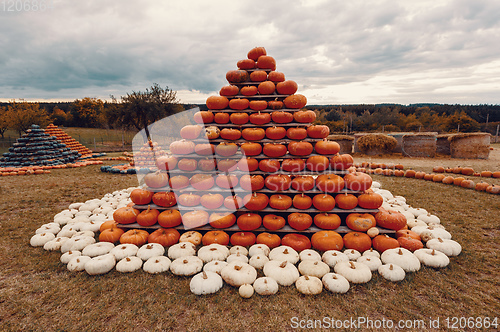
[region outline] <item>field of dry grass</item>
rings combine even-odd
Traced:
[[[226,285],[216,294],[199,298],[189,291],[189,279],[175,276],[170,273],[153,275],[140,271],[124,275],[114,271],[102,276],[90,276],[85,273],[70,273],[59,260],[60,254],[29,246],[29,240],[39,226],[52,220],[53,216],[71,203],[101,197],[106,193],[136,185],[135,176],[100,173],[98,165],[74,169],[54,170],[50,175],[17,177],[4,177],[0,179],[0,231],[3,236],[0,248],[0,331],[235,331],[285,331],[309,320],[347,320],[365,317],[374,320],[391,320],[396,324],[401,320],[417,323],[429,330],[429,319],[440,319],[440,330],[446,330],[446,317],[496,317],[500,311],[500,230],[500,201],[498,196],[421,180],[379,176],[375,175],[374,179],[381,182],[384,188],[405,197],[410,205],[424,208],[438,215],[455,240],[462,244],[464,250],[460,256],[452,258],[450,266],[439,270],[425,267],[398,283],[391,283],[377,275],[367,284],[352,286],[348,293],[341,295],[324,292],[317,296],[305,296],[298,293],[294,287],[282,287],[275,296],[263,297],[256,295],[246,300],[241,298],[234,287]],[[407,167],[429,171],[438,163],[444,166],[469,165],[479,169],[500,170],[499,151],[496,147],[494,157],[486,161],[467,161],[447,159],[431,160],[401,158],[400,162]],[[371,160],[396,162],[398,158],[356,156],[355,162]]]

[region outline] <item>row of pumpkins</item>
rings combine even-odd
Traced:
[[[157,242],[134,244],[138,237],[146,237],[146,241],[153,235],[143,230],[130,230],[128,237],[133,240],[116,245],[111,242],[102,241],[96,242],[96,233],[104,234],[99,230],[113,215],[116,210],[130,203],[130,193],[137,188],[131,188],[106,195],[102,198],[72,204],[65,210],[54,216],[54,221],[41,226],[30,240],[31,245],[62,252],[61,261],[72,271],[85,271],[91,275],[107,273],[114,268],[120,272],[132,272],[141,269],[150,273],[164,273],[169,271],[173,274],[192,277],[190,287],[193,293],[199,295],[217,292],[225,283],[238,288],[242,297],[250,297],[255,292],[261,295],[272,295],[281,287],[296,285],[298,291],[307,294],[317,294],[323,290],[342,293],[347,292],[351,284],[369,282],[374,272],[391,281],[402,281],[406,274],[418,271],[422,265],[438,268],[449,265],[449,257],[460,254],[461,247],[442,226],[438,217],[430,214],[423,209],[411,208],[401,196],[394,197],[389,191],[381,189],[379,183],[374,182],[372,189],[384,198],[383,209],[391,209],[405,215],[408,230],[401,231],[404,237],[420,237],[427,248],[409,250],[401,246],[397,239],[383,236],[384,247],[375,250],[371,248],[361,251],[353,249],[335,249],[321,250],[293,248],[293,241],[275,246],[259,243],[244,246],[240,244],[229,246],[212,241],[217,237],[200,246],[205,236],[193,231],[183,233],[173,242],[182,241],[166,247]],[[169,231],[164,235],[178,237]],[[109,229],[116,231],[116,226]]]

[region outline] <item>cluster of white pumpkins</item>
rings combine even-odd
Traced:
[[[192,276],[189,290],[198,295],[215,293],[222,288],[224,282],[239,289],[239,294],[246,299],[255,293],[262,295],[275,294],[280,286],[295,286],[302,294],[319,294],[324,288],[331,292],[344,293],[348,291],[351,283],[365,283],[371,280],[373,272],[377,271],[381,276],[391,281],[402,281],[407,273],[418,271],[422,264],[436,268],[448,266],[450,257],[460,254],[461,247],[442,226],[438,217],[422,209],[409,207],[404,197],[392,195],[389,191],[380,188],[380,183],[374,182],[371,189],[385,197],[383,208],[396,210],[406,215],[408,228],[419,234],[428,247],[412,252],[403,248],[388,249],[381,254],[373,249],[361,253],[352,249],[342,251],[330,250],[322,254],[310,249],[298,252],[286,245],[271,249],[263,244],[255,244],[248,249],[241,246],[228,247],[218,244],[203,246],[199,249],[191,242],[181,242],[166,248],[159,244],[151,243],[139,247],[133,244],[115,244],[107,242],[96,242],[95,235],[102,223],[111,218],[115,210],[130,203],[129,194],[135,187],[107,194],[101,199],[95,199],[80,203],[73,203],[66,209],[54,216],[54,221],[39,227],[30,241],[31,245],[62,252],[61,261],[71,271],[85,271],[91,275],[103,274],[115,269],[120,272],[132,272],[141,269],[149,273],[161,273],[169,271],[173,274],[181,276]],[[258,277],[260,270],[264,276]]]

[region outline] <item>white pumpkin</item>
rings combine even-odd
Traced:
[[[59,251],[62,245],[65,241],[69,239],[68,237],[61,237],[57,236],[57,237],[50,241],[46,243],[45,244],[43,247],[45,250],[50,251]]]
[[[95,275],[104,274],[112,270],[116,263],[114,255],[109,253],[104,255],[95,257],[85,263],[85,271],[90,275]]]
[[[323,285],[321,280],[317,277],[313,276],[303,275],[298,278],[295,283],[297,290],[301,293],[307,295],[316,295],[321,293],[323,288]]]
[[[447,239],[436,238],[434,239],[430,239],[430,240],[426,242],[426,247],[428,248],[437,250],[443,252],[445,255],[450,256],[457,256],[461,253],[462,249],[461,245],[457,242],[453,240]]]
[[[380,253],[376,250],[375,250],[372,248],[370,248],[370,249],[363,252],[362,256],[371,256],[380,258]]]
[[[109,253],[115,247],[113,243],[107,242],[99,242],[91,244],[82,249],[82,255],[92,257],[100,256]]]
[[[263,244],[255,244],[250,247],[248,255],[251,257],[255,256],[253,255],[261,254],[267,256],[268,256],[270,252],[270,248],[267,245]]]
[[[255,280],[255,281],[253,285],[255,292],[260,295],[264,296],[273,295],[277,293],[279,289],[279,287],[277,281],[272,278],[268,277],[260,277]]]
[[[381,261],[385,264],[392,264],[400,266],[406,272],[415,272],[419,270],[421,265],[419,259],[410,251],[404,248],[394,248],[392,249],[388,249],[384,251],[381,255]]]
[[[134,256],[136,255],[139,248],[134,244],[130,244],[126,243],[124,244],[120,244],[113,248],[113,249],[109,252],[115,256],[116,260],[120,260],[127,257]]]
[[[263,272],[265,276],[275,279],[279,285],[284,286],[289,286],[295,283],[295,282],[300,276],[298,269],[291,263],[285,260],[283,261],[271,260],[264,265]]]
[[[61,229],[60,225],[58,223],[52,222],[53,223],[48,223],[41,226],[35,231],[35,234],[43,233],[47,232],[48,233],[53,233],[54,235],[58,233]]]
[[[423,264],[435,268],[439,268],[446,267],[450,262],[449,258],[443,253],[437,250],[433,249],[425,248],[415,250],[414,254],[419,260]]]
[[[309,260],[321,261],[321,256],[317,251],[310,249],[306,249],[304,250],[302,250],[299,254],[300,261]]]
[[[211,261],[214,260],[219,260],[224,261],[229,255],[229,249],[225,246],[220,244],[214,243],[211,244],[206,246],[204,246],[198,250],[198,256],[202,261],[206,263]]]
[[[223,281],[220,275],[214,272],[208,271],[204,271],[197,274],[191,279],[190,284],[190,290],[193,294],[198,295],[204,295],[211,294],[215,293],[221,289],[223,285]]]
[[[224,261],[214,260],[205,264],[203,268],[203,271],[207,271],[214,272],[220,274],[221,271],[228,263]]]
[[[45,232],[43,233],[39,233],[32,236],[30,240],[30,245],[34,247],[42,247],[48,242],[55,239],[55,234],[50,232]]]
[[[146,272],[153,274],[162,273],[168,271],[170,266],[171,262],[169,258],[165,256],[155,256],[157,257],[152,257],[147,260],[143,265],[143,270]]]
[[[329,250],[325,252],[324,252],[322,256],[322,261],[326,263],[329,267],[333,268],[338,262],[345,261],[345,262],[349,261],[349,257],[345,254],[340,251],[334,250]]]
[[[358,262],[362,263],[368,266],[372,272],[377,271],[378,269],[382,264],[380,258],[373,256],[362,256],[358,258],[357,261]]]
[[[226,260],[229,264],[230,263],[234,261],[237,261],[245,263],[249,263],[247,262],[249,261],[247,256],[242,254],[239,252],[238,252],[234,254],[230,254],[227,258]]]
[[[339,274],[335,273],[326,273],[322,278],[322,282],[325,288],[326,289],[331,292],[336,293],[345,293],[349,290],[350,286],[349,281],[343,276]]]
[[[152,257],[160,256],[164,255],[165,250],[163,246],[161,244],[157,243],[149,243],[142,246],[141,246],[137,252],[136,256],[145,261]]]
[[[283,245],[272,249],[269,254],[269,258],[272,262],[272,260],[276,260],[282,262],[286,260],[287,261],[293,264],[297,263],[299,260],[299,254],[292,248],[288,246]]]
[[[426,214],[420,214],[417,218],[417,220],[421,220],[425,222],[427,224],[440,224],[440,218],[435,215],[428,213]]]
[[[230,255],[234,254],[238,254],[246,256],[248,255],[248,251],[245,247],[238,245],[234,246],[233,246],[229,249]]]
[[[360,256],[361,258],[361,253],[358,251],[354,249],[346,249],[345,251],[344,249],[344,254],[352,261],[356,261]]]
[[[67,269],[70,271],[75,272],[84,271],[85,269],[85,264],[92,259],[88,256],[84,256],[80,255],[80,256],[73,257],[67,264]]]
[[[381,265],[378,269],[378,272],[381,276],[390,281],[396,282],[398,281],[402,281],[405,277],[406,274],[404,270],[399,266],[395,264],[383,264],[385,265]]]
[[[340,262],[335,265],[334,270],[337,273],[343,276],[351,283],[365,283],[371,280],[372,276],[370,268],[366,265],[362,263],[351,261],[347,262]]]
[[[81,251],[69,251],[61,255],[60,260],[63,264],[68,264],[71,259],[75,257],[81,256]]]
[[[181,276],[190,276],[195,274],[201,271],[203,266],[203,261],[199,257],[195,256],[186,256],[175,259],[170,265],[170,270],[173,274]]]
[[[254,292],[254,287],[250,284],[244,284],[240,286],[239,287],[239,291],[238,289],[239,295],[243,298],[249,298],[253,296]]]
[[[143,262],[142,259],[136,256],[132,256],[124,258],[116,263],[116,270],[123,273],[132,272],[139,270],[142,266]]]
[[[322,278],[325,274],[330,272],[330,267],[325,263],[321,261],[309,260],[304,260],[299,263],[298,268],[299,271],[301,275],[305,275],[312,276],[320,278]]]
[[[168,250],[167,254],[170,259],[174,260],[178,258],[189,256],[195,256],[196,254],[196,247],[193,243],[189,242],[182,242],[173,245],[168,248]]]
[[[61,252],[64,253],[71,250],[72,251],[81,251],[87,246],[96,242],[94,237],[92,237],[84,235],[74,235],[74,236],[70,238],[61,245]]]
[[[225,282],[232,286],[239,287],[244,284],[252,284],[257,277],[257,273],[256,269],[252,266],[246,263],[235,261],[225,266],[221,271],[221,276]]]
[[[269,262],[269,259],[266,255],[262,254],[257,254],[255,255],[254,255],[250,258],[249,263],[252,266],[257,269],[263,269],[264,265],[268,262]]]

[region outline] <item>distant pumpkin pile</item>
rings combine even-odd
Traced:
[[[91,150],[84,146],[57,126],[53,124],[49,124],[45,130],[45,134],[46,133],[57,138],[57,140],[65,144],[69,148],[74,151],[76,151],[80,154],[81,158],[87,158],[91,157],[93,153]]]
[[[208,97],[206,104],[209,110],[194,113],[194,124],[184,126],[180,131],[181,139],[169,144],[170,153],[159,156],[155,153],[161,149],[148,142],[144,148],[151,150],[158,171],[144,175],[144,186],[83,203],[77,203],[55,216],[53,224],[43,226],[32,239],[32,245],[47,246],[63,252],[61,259],[72,270],[85,270],[90,274],[106,273],[115,267],[119,271],[128,272],[140,269],[153,273],[169,271],[177,275],[192,276],[191,291],[196,294],[208,294],[218,291],[224,282],[239,289],[241,296],[250,297],[254,291],[261,295],[275,294],[280,286],[296,285],[299,292],[315,295],[325,288],[333,292],[347,292],[350,283],[364,283],[370,280],[374,271],[393,281],[403,280],[405,273],[417,271],[421,264],[437,267],[447,266],[448,256],[458,254],[460,250],[443,252],[447,247],[460,247],[432,215],[420,209],[411,209],[402,197],[393,197],[390,192],[380,189],[368,174],[348,171],[354,160],[349,154],[339,155],[339,143],[326,140],[329,132],[328,126],[312,125],[316,116],[313,111],[301,110],[306,104],[306,98],[296,93],[298,85],[276,70],[276,61],[260,46],[248,52],[248,58],[237,62],[237,70],[228,71],[226,77],[230,85],[221,88],[220,95]],[[97,244],[95,235],[80,233],[91,228],[99,233]],[[66,239],[58,233],[67,229],[72,235]]]

